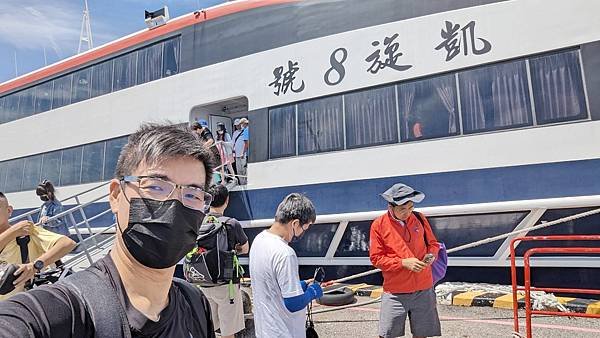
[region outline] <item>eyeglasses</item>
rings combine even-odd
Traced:
[[[120,178],[121,182],[133,184],[137,187],[140,197],[160,201],[164,201],[177,198],[173,194],[176,188],[180,188],[181,192],[181,201],[183,205],[191,209],[206,212],[209,210],[212,200],[212,196],[200,188],[192,186],[182,186],[161,178],[149,176],[125,176]]]

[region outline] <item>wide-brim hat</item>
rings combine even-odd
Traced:
[[[418,203],[422,201],[425,197],[424,193],[416,190],[409,186],[402,183],[397,183],[380,195],[389,203],[396,205],[400,205],[404,204],[409,201],[413,201],[414,203]]]

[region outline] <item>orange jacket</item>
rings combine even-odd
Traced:
[[[381,270],[384,278],[383,288],[385,292],[394,293],[410,293],[431,288],[433,283],[431,270],[430,266],[420,272],[413,272],[402,267],[402,259],[414,257],[422,260],[427,253],[432,253],[437,259],[439,245],[427,219],[423,215],[424,223],[423,225],[414,214],[410,215],[404,226],[390,216],[389,212],[374,220],[370,229],[370,259],[373,265]],[[428,241],[426,245],[424,233],[426,233]]]

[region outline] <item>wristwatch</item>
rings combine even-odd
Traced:
[[[44,267],[44,262],[40,260],[36,260],[33,265],[34,269],[38,272],[42,272],[41,271]]]

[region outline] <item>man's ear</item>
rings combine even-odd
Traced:
[[[10,217],[11,216],[13,211],[14,211],[13,207],[10,205],[9,204],[7,208],[8,214],[9,219]]]
[[[119,208],[119,196],[121,192],[121,185],[119,181],[115,179],[114,179],[110,181],[109,190],[109,201],[111,209],[113,213],[117,213]]]

